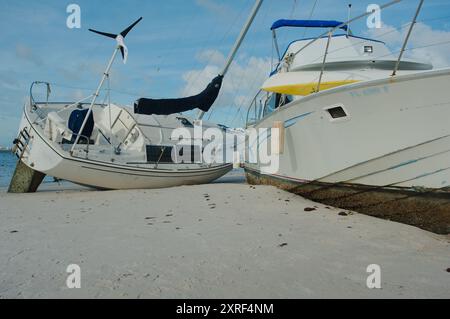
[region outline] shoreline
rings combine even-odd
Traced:
[[[231,174],[213,184],[156,190],[118,191],[96,191],[67,184],[33,194],[0,194],[2,205],[0,209],[0,298],[258,298],[447,298],[450,294],[450,274],[446,271],[450,266],[450,236],[440,236],[409,226],[347,211],[342,215],[342,210],[315,203],[293,194],[268,186],[251,186],[244,183],[241,174]],[[379,264],[382,271],[382,289],[369,290],[366,285],[367,265]],[[66,269],[71,263],[81,266],[81,289],[68,289],[65,285],[67,277]]]

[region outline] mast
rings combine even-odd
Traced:
[[[352,3],[348,4],[348,20],[346,21],[351,21],[351,14],[352,4],[350,4]],[[350,22],[347,26],[347,38],[350,34]]]
[[[222,71],[219,75],[221,76],[225,76],[229,69],[231,64],[235,57],[244,39],[247,34],[249,29],[253,22],[264,0],[256,0],[255,4],[245,24],[228,57],[224,67]],[[198,120],[202,120],[205,114],[205,111],[200,111],[198,115]]]
[[[420,2],[417,9],[415,13],[415,15],[412,21],[405,40],[403,44],[397,61],[392,74],[392,77],[396,76],[398,70],[400,66],[401,60],[405,51],[414,27],[417,22],[417,19],[422,8],[424,1],[425,0],[420,0]]]
[[[127,56],[128,50],[124,44],[124,40],[129,32],[142,20],[142,17],[135,22],[119,34],[115,34],[107,33],[90,29],[89,31],[96,33],[109,38],[115,39],[117,43],[111,58],[102,77],[98,87],[96,91],[93,96],[90,106],[82,124],[78,132],[73,132],[77,135],[71,150],[72,154],[78,143],[86,125],[91,114],[96,101],[99,95],[105,81],[109,76],[109,74],[115,59],[119,51],[121,52],[124,63],[126,63]],[[89,141],[86,142],[89,143]]]

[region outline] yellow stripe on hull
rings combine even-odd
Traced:
[[[269,87],[264,87],[262,88],[264,91],[283,94],[290,95],[297,95],[306,96],[316,92],[318,83],[307,83],[305,84],[293,84],[277,86]],[[344,80],[342,81],[330,81],[321,83],[320,90],[326,90],[341,86],[355,83],[360,81],[354,80]]]

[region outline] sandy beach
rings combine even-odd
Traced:
[[[409,226],[323,206],[272,187],[246,185],[240,175],[230,175],[215,184],[157,190],[121,191],[101,192],[68,185],[48,187],[39,193],[26,195],[0,194],[0,298],[351,298],[450,298],[450,237],[437,235]],[[368,289],[366,267],[371,264],[379,264],[382,271],[382,289]],[[78,264],[81,268],[81,289],[68,289],[66,267],[71,264]]]

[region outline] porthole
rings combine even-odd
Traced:
[[[326,110],[330,115],[332,118],[333,119],[339,119],[347,117],[347,113],[346,112],[343,108],[344,107],[338,106],[340,107],[336,107],[330,108]]]
[[[373,46],[364,46],[364,53],[367,53],[372,54],[374,50],[373,51]]]

